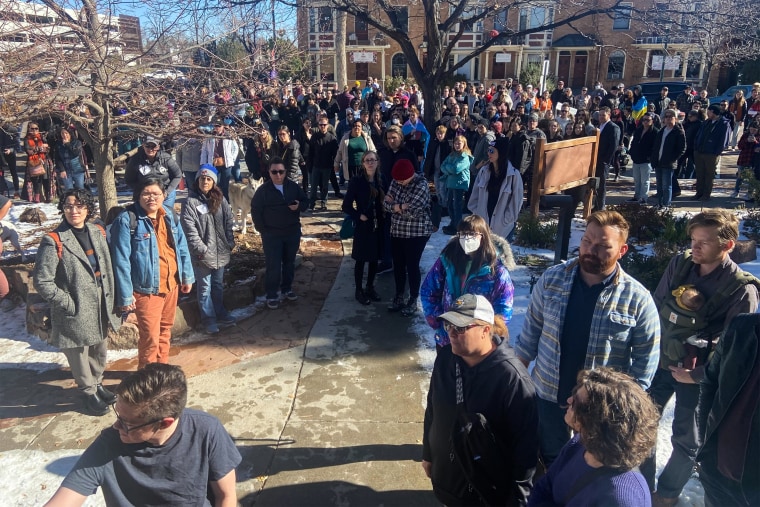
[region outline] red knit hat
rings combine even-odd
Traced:
[[[393,179],[399,181],[403,181],[408,179],[412,177],[415,172],[413,164],[409,160],[405,159],[400,159],[393,165],[391,174]]]

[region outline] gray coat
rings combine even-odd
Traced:
[[[226,266],[230,261],[230,253],[235,244],[232,229],[232,209],[225,198],[216,214],[208,212],[206,196],[198,195],[188,198],[182,207],[181,216],[181,224],[185,234],[193,266],[201,264],[210,269],[216,269]]]
[[[106,338],[109,326],[116,331],[120,326],[120,319],[113,313],[115,292],[114,279],[108,245],[102,232],[96,225],[86,224],[101,272],[102,287],[98,282],[88,259],[68,224],[64,223],[55,230],[60,236],[62,247],[61,257],[59,260],[56,242],[50,235],[43,235],[37,254],[34,272],[34,286],[38,293],[51,305],[51,344],[61,349],[65,349],[93,345],[102,341]]]

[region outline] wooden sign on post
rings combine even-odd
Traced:
[[[537,139],[534,155],[532,188],[531,193],[531,216],[537,218],[539,210],[539,203],[541,196],[558,193],[565,190],[587,185],[595,176],[596,163],[599,139],[598,130],[595,136],[589,136],[551,143],[547,143],[545,139]],[[586,218],[590,214],[594,192],[590,190],[583,198],[583,217]]]

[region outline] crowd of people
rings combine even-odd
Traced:
[[[103,434],[56,493],[51,506],[80,502],[100,479],[112,485],[109,473],[99,479],[81,472],[112,439],[130,444],[130,431],[154,427],[151,443],[160,446],[201,417],[184,409],[184,399],[170,409],[135,410],[151,394],[130,386],[151,376],[182,385],[181,373],[166,366],[179,293],[189,293],[195,283],[202,322],[209,335],[236,323],[221,300],[223,273],[234,244],[229,188],[240,180],[239,161],[245,159],[255,191],[249,206],[254,226],[261,235],[266,265],[266,307],[275,311],[283,301],[299,299],[293,288],[296,255],[301,241],[301,215],[326,209],[328,180],[353,228],[355,300],[365,306],[384,299],[374,287],[379,272],[394,271],[394,291],[386,310],[408,317],[421,313],[434,332],[437,353],[425,412],[422,465],[439,500],[447,505],[675,505],[699,458],[708,464],[705,488],[708,505],[722,505],[726,498],[748,506],[759,500],[758,480],[747,480],[743,473],[758,473],[749,444],[757,442],[760,432],[747,413],[757,415],[758,347],[745,350],[747,382],[726,384],[722,373],[739,357],[737,339],[719,339],[757,310],[759,280],[745,273],[729,258],[739,236],[737,218],[725,209],[706,210],[689,219],[690,250],[673,258],[653,295],[618,264],[627,251],[629,225],[619,213],[605,209],[605,180],[618,177],[624,148],[634,161],[635,202],[647,202],[650,168],[656,171],[659,207],[670,207],[679,174],[694,166],[698,199],[710,199],[714,168],[732,139],[749,154],[742,167],[754,167],[757,126],[752,120],[742,135],[729,120],[745,121],[755,105],[708,105],[689,90],[669,101],[666,88],[657,102],[648,104],[637,87],[571,91],[561,80],[551,93],[508,80],[488,90],[461,82],[444,91],[444,110],[431,136],[420,119],[426,103],[416,87],[401,87],[386,97],[374,79],[339,91],[294,87],[281,99],[255,97],[230,115],[220,106],[210,121],[213,130],[201,141],[145,138],[127,163],[125,181],[133,193],[133,205],[108,211],[108,231],[93,224],[94,198],[81,177],[83,147],[63,128],[56,151],[62,225],[42,239],[34,275],[35,287],[50,304],[53,339],[66,356],[89,413],[103,416],[115,402],[118,407],[116,433]],[[533,288],[523,327],[509,347],[514,288],[509,272],[514,266],[509,244],[520,209],[529,202],[535,144],[540,138],[549,142],[598,134],[599,145],[596,171],[601,183],[576,258],[546,270]],[[102,386],[106,334],[120,325],[116,308],[124,319],[134,311],[138,325],[138,375],[125,379],[115,394]],[[673,452],[658,479],[654,451],[659,412],[674,395]],[[219,464],[202,475],[212,492],[226,497],[240,456],[223,445]],[[431,235],[438,230],[452,237],[423,281],[420,260]],[[32,168],[50,153],[46,140],[30,122],[25,144]],[[29,200],[45,199],[45,187],[27,172]],[[173,206],[183,176],[190,191],[178,215]],[[547,472],[533,485],[533,476],[539,467]],[[226,442],[212,421],[214,437]]]

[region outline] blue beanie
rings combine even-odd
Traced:
[[[200,168],[196,175],[196,180],[198,180],[201,176],[205,176],[209,177],[213,180],[216,185],[218,181],[218,173],[214,166],[210,164],[202,164]]]

